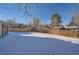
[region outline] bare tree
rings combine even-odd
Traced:
[[[31,10],[35,5],[35,7],[40,8],[40,4],[38,3],[16,3],[18,4],[14,4],[16,8],[17,8],[19,12],[23,13],[24,17],[25,15],[27,19],[27,16],[33,17],[32,12],[31,14]]]
[[[34,28],[35,27],[40,27],[41,26],[41,22],[40,22],[39,18],[34,18],[32,22]]]
[[[73,17],[75,15],[79,15],[79,3],[72,3],[74,4],[70,4],[73,6],[72,10],[68,13]]]
[[[79,27],[79,15],[74,15],[73,17],[72,15],[71,23],[70,21],[69,26],[77,26],[78,25]]]

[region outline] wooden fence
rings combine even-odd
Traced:
[[[8,28],[8,31],[11,32],[29,32],[30,30],[30,28]]]
[[[79,30],[78,32],[69,30],[60,30],[56,29],[58,30],[54,29],[45,28],[41,30],[37,30],[37,32],[47,33],[55,35],[60,35],[69,37],[78,38],[79,38]],[[10,28],[8,29],[10,33],[10,31],[13,32],[30,32],[32,30],[29,28],[23,28],[25,29],[19,28]]]
[[[79,32],[73,31],[60,30],[49,30],[48,33],[50,34],[59,35],[71,37],[75,38],[79,38]]]

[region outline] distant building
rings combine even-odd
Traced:
[[[67,26],[66,28],[69,30],[75,31],[79,31],[79,26]]]
[[[67,25],[67,29],[75,31],[79,31],[79,16],[77,15],[75,16],[71,19],[71,20],[70,24]]]

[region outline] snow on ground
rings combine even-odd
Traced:
[[[29,36],[38,37],[49,38],[53,38],[66,41],[69,42],[77,44],[79,44],[79,39],[77,38],[73,38],[62,36],[49,34],[43,33],[32,33],[30,34],[21,34],[21,36]]]
[[[75,44],[74,42],[75,42],[77,42],[72,39],[73,40],[70,39],[69,41],[67,38],[59,37],[55,35],[40,33],[26,32],[10,32],[6,37],[2,38],[0,38],[0,55],[79,55],[79,44]],[[58,39],[61,38],[63,39]],[[71,42],[72,41],[73,41],[73,43]]]

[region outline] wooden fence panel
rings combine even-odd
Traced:
[[[51,30],[53,29],[49,30],[49,34],[59,35],[71,37],[75,38],[79,38],[79,32],[72,31],[62,30]]]

